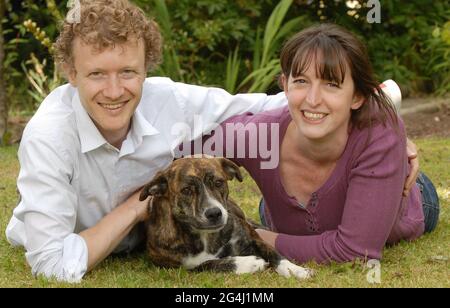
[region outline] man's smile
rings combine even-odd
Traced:
[[[98,103],[101,107],[107,110],[112,111],[118,110],[125,106],[130,100],[127,100],[127,101],[119,103],[112,103],[114,104],[108,103]]]

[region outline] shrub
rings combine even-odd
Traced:
[[[398,1],[381,1],[381,23],[368,24],[366,16],[369,9],[365,5],[368,1],[358,0],[313,1],[309,0],[220,0],[134,0],[150,15],[155,16],[161,26],[166,42],[163,66],[152,74],[168,76],[176,80],[197,84],[225,87],[230,91],[267,91],[271,93],[279,91],[274,76],[278,73],[276,61],[281,44],[285,38],[311,24],[319,22],[334,22],[348,28],[366,42],[375,70],[380,80],[391,78],[397,80],[405,94],[423,92],[444,95],[449,93],[449,27],[450,3],[444,0],[429,2],[424,0]],[[4,63],[7,92],[13,111],[26,110],[32,112],[38,105],[28,91],[36,92],[31,83],[24,82],[36,66],[30,65],[31,53],[41,65],[43,76],[55,76],[45,79],[49,90],[58,82],[50,52],[44,45],[56,39],[58,22],[67,11],[66,1],[57,3],[53,0],[31,0],[17,1],[5,0],[7,9],[4,30],[6,56]],[[278,15],[284,21],[278,25],[272,21],[272,26],[266,27],[278,4],[292,2],[287,10]],[[23,23],[28,20],[36,23],[39,31],[30,31]],[[48,41],[39,38],[44,31]],[[273,40],[264,41],[265,36]]]

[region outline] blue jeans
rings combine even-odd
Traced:
[[[424,215],[425,227],[425,233],[428,233],[432,231],[436,228],[438,222],[440,209],[438,196],[435,187],[431,181],[424,173],[420,172],[418,177],[416,183],[420,190],[422,197],[422,203]],[[260,200],[259,209],[260,218],[262,225],[267,226],[264,212],[265,204],[264,198]]]
[[[425,233],[428,233],[432,231],[436,228],[438,222],[440,210],[439,199],[435,187],[431,181],[424,173],[420,172],[416,182],[420,190],[422,197],[422,202],[424,215],[425,225]]]

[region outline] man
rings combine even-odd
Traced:
[[[7,237],[11,244],[25,247],[27,260],[34,275],[40,274],[75,283],[112,252],[131,251],[140,241],[139,223],[146,219],[147,202],[138,200],[140,188],[152,178],[157,171],[169,165],[173,161],[175,148],[185,139],[182,134],[172,134],[173,125],[180,122],[193,126],[195,115],[200,115],[205,126],[193,138],[210,129],[208,123],[218,123],[235,114],[260,111],[279,107],[286,103],[284,94],[269,96],[262,94],[231,95],[222,90],[175,83],[165,78],[146,78],[147,71],[158,64],[161,53],[161,40],[157,25],[146,17],[140,9],[125,0],[92,0],[82,2],[78,20],[65,21],[56,44],[56,60],[71,84],[59,87],[46,98],[24,131],[18,155],[21,167],[17,183],[21,199],[6,230]]]
[[[25,129],[19,150],[20,170],[18,184],[21,200],[6,230],[8,240],[15,245],[23,245],[33,273],[68,281],[79,281],[85,273],[114,251],[129,251],[140,241],[139,230],[130,231],[145,218],[147,202],[138,201],[139,192],[132,194],[150,180],[156,172],[172,163],[175,148],[182,140],[184,136],[172,135],[172,126],[178,122],[193,125],[194,115],[201,115],[203,124],[217,123],[235,114],[251,111],[255,112],[284,105],[284,95],[272,97],[262,94],[232,96],[221,89],[207,88],[175,83],[165,78],[146,78],[147,71],[158,63],[160,57],[161,41],[157,24],[146,18],[142,11],[125,0],[82,1],[79,23],[65,22],[56,45],[56,60],[71,83],[55,90],[47,97]]]

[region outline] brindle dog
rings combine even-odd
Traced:
[[[242,176],[238,166],[224,158],[206,158],[185,158],[174,161],[166,170],[159,172],[149,184],[145,186],[140,196],[140,201],[145,200],[148,196],[152,196],[149,206],[149,219],[147,223],[147,248],[150,259],[155,264],[162,267],[178,267],[182,266],[192,270],[232,271],[238,274],[245,273],[251,273],[262,270],[269,266],[273,268],[280,274],[287,277],[293,276],[300,279],[308,278],[312,275],[312,271],[294,264],[282,257],[272,248],[262,240],[247,220],[241,209],[232,201],[228,197],[228,188],[227,181],[236,178],[242,182]]]

